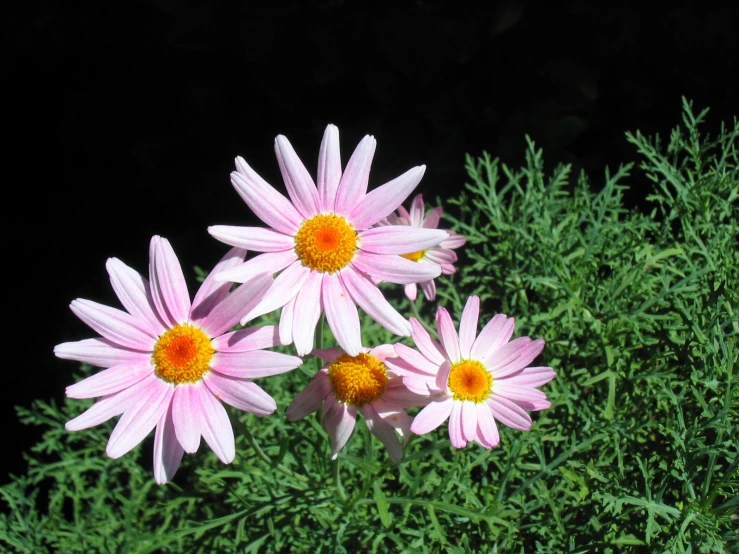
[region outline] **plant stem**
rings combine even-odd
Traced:
[[[240,423],[243,432],[247,439],[254,449],[256,455],[272,467],[277,470],[304,483],[308,483],[310,479],[294,472],[282,464],[275,464],[273,460],[263,451],[250,431],[245,423],[244,423],[240,419],[236,420]]]

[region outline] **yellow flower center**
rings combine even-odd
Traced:
[[[417,262],[421,259],[422,259],[425,254],[425,250],[415,252],[406,254],[401,254],[401,257],[405,258],[411,261]]]
[[[336,214],[319,214],[303,222],[295,237],[295,251],[304,266],[317,271],[328,273],[332,273],[341,269],[351,261],[357,248],[358,236],[351,224],[343,217]]]
[[[334,394],[339,401],[348,404],[359,406],[373,402],[381,398],[385,391],[388,379],[385,365],[375,357],[361,352],[358,356],[354,357],[344,354],[338,357],[329,367],[328,376]]]
[[[463,360],[452,365],[449,376],[448,385],[452,392],[455,400],[470,400],[477,403],[481,403],[489,397],[492,387],[493,379],[491,373],[485,369],[481,362],[474,360]]]
[[[152,362],[155,367],[155,373],[165,381],[176,384],[197,382],[210,367],[210,361],[215,351],[211,345],[210,340],[202,330],[189,324],[179,324],[167,330],[158,340],[153,351]]]

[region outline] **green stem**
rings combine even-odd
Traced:
[[[335,486],[340,499],[345,504],[348,500],[344,489],[341,480],[339,468],[339,461],[338,457],[334,460],[332,460],[333,477]]]
[[[295,479],[304,483],[308,483],[309,479],[304,476],[294,472],[282,464],[275,464],[271,458],[263,451],[244,422],[239,419],[237,419],[245,436],[254,449],[254,450],[258,457],[275,469]]]

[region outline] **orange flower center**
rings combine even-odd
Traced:
[[[210,369],[210,360],[215,352],[207,335],[200,329],[189,324],[179,324],[169,329],[160,336],[154,348],[152,359],[156,374],[165,381],[176,384],[197,382],[201,379],[203,374]]]
[[[304,266],[317,271],[328,273],[332,273],[339,270],[351,262],[357,249],[358,235],[350,223],[343,217],[336,214],[320,214],[304,221],[295,236],[295,251]]]
[[[406,254],[401,254],[401,257],[405,258],[412,261],[417,262],[422,259],[425,254],[425,250],[415,252]]]
[[[463,360],[452,365],[449,376],[448,385],[452,392],[455,400],[470,400],[477,403],[481,403],[487,399],[491,392],[493,380],[491,373],[485,369],[482,363],[476,360]]]
[[[388,379],[385,365],[376,358],[368,354],[362,353],[355,357],[344,354],[338,357],[329,367],[328,376],[334,394],[339,401],[348,404],[359,406],[373,402],[381,398],[385,391]]]

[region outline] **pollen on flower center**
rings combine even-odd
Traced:
[[[388,379],[385,365],[375,357],[361,352],[358,356],[354,357],[344,354],[338,357],[329,367],[328,376],[334,394],[339,401],[348,404],[359,406],[373,402],[381,398],[385,391]]]
[[[492,387],[493,379],[491,373],[485,369],[482,363],[476,360],[463,360],[452,365],[448,380],[448,385],[452,392],[455,400],[470,400],[477,403],[481,403],[489,397]]]
[[[304,266],[320,272],[332,273],[341,269],[351,261],[357,248],[358,236],[351,224],[343,217],[336,214],[319,214],[303,222],[295,237],[295,251]]]
[[[405,258],[411,261],[417,262],[423,258],[425,254],[426,250],[422,250],[420,251],[414,252],[406,254],[401,254],[401,257]]]
[[[200,329],[188,324],[181,324],[168,329],[158,340],[153,351],[152,362],[155,367],[155,373],[165,381],[176,384],[185,383],[191,383],[200,380],[203,374],[210,369],[210,361],[215,352],[207,335]]]

